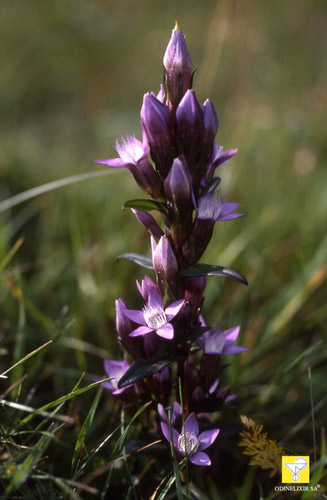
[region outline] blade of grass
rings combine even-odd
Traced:
[[[104,176],[109,174],[112,175],[115,173],[124,173],[117,170],[111,170],[107,169],[109,170],[98,171],[81,174],[49,182],[18,194],[11,197],[1,202],[0,203],[0,213],[1,213],[21,203],[29,200],[38,196],[62,187],[64,187],[81,181]]]
[[[49,409],[59,405],[94,388],[100,385],[104,382],[106,382],[111,380],[113,379],[109,377],[93,383],[83,388],[73,391],[68,394],[57,399],[47,404],[36,410],[35,409],[35,414]],[[32,419],[34,415],[31,415],[27,417],[22,421],[22,425],[26,424]]]
[[[54,436],[58,428],[52,424],[52,428],[51,437],[47,435],[41,437],[37,444],[34,446],[23,463],[17,466],[17,469],[12,478],[10,483],[6,489],[4,494],[8,495],[20,486],[27,478],[34,467],[46,450]]]
[[[0,376],[4,376],[5,375],[13,369],[26,361],[43,349],[47,346],[52,343],[52,339],[41,346],[31,352],[25,356],[9,368],[0,375]]]
[[[73,424],[74,422],[74,418],[63,415],[56,415],[53,413],[47,413],[49,412],[39,410],[32,407],[14,402],[4,400],[0,400],[0,405],[8,406],[9,407],[23,412],[30,413],[32,414],[31,418],[36,415],[42,416],[48,419],[52,419],[61,421],[69,424]]]
[[[23,237],[20,237],[14,244],[7,254],[6,255],[2,260],[0,264],[0,272],[8,265],[23,243],[24,239]]]
[[[82,426],[78,435],[74,451],[72,462],[72,471],[76,468],[78,457],[81,450],[84,445],[85,439],[88,433],[89,429],[92,424],[95,414],[97,408],[103,391],[103,387],[100,387],[97,392],[94,399],[89,411]]]

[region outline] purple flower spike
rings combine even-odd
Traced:
[[[124,313],[126,317],[139,324],[142,325],[130,333],[130,337],[134,337],[149,334],[150,332],[154,332],[159,336],[164,338],[170,340],[174,337],[174,327],[170,322],[178,313],[184,305],[184,299],[175,302],[171,304],[165,309],[164,308],[162,297],[157,290],[151,290],[149,294],[148,301],[142,310],[130,310],[126,309]]]
[[[210,330],[206,332],[200,337],[198,339],[198,343],[203,350],[205,354],[222,355],[234,354],[242,352],[247,350],[247,348],[240,346],[235,346],[231,345],[236,341],[240,331],[240,327],[238,326],[224,331],[216,330]]]
[[[214,429],[203,432],[199,435],[199,428],[197,420],[194,413],[191,413],[186,420],[182,432],[179,434],[174,428],[170,428],[166,423],[162,422],[161,427],[163,433],[167,441],[171,442],[171,436],[173,441],[172,443],[178,455],[183,457],[187,457],[193,464],[201,466],[211,466],[211,461],[207,454],[203,453],[204,450],[213,444],[219,433],[220,429]]]
[[[162,176],[165,177],[170,167],[172,161],[173,153],[172,123],[171,112],[168,107],[155,97],[155,95],[149,93],[144,95],[142,108],[141,109],[141,120],[150,148],[151,156]]]
[[[166,73],[166,81],[169,99],[171,106],[175,109],[186,92],[191,87],[192,73],[192,61],[185,42],[185,36],[179,29],[177,21],[174,28],[164,56],[163,62]]]
[[[142,189],[156,199],[161,199],[161,188],[158,176],[149,162],[147,157],[150,151],[149,147],[146,141],[141,142],[133,136],[128,136],[120,142],[116,141],[115,149],[121,158],[98,160],[94,160],[98,163],[103,164],[111,168],[125,168],[130,170],[135,180]]]
[[[132,388],[132,384],[121,389],[118,389],[118,383],[120,379],[131,365],[125,360],[121,361],[109,360],[104,360],[104,368],[106,373],[108,377],[112,377],[112,380],[103,383],[102,385],[106,388],[110,390],[113,394],[118,395],[127,389]]]

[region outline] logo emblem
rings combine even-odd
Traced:
[[[282,483],[310,483],[310,466],[309,468],[310,460],[310,456],[282,456]]]

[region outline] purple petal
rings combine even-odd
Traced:
[[[108,159],[98,160],[94,160],[96,163],[103,164],[111,168],[125,168],[129,169],[134,165],[125,162],[120,158],[116,158],[112,159]]]
[[[158,413],[160,417],[163,422],[164,423],[168,423],[168,417],[166,413],[162,404],[160,403],[159,402],[157,409]]]
[[[211,461],[209,457],[204,453],[200,451],[197,451],[197,452],[190,456],[189,459],[193,464],[201,466],[209,466],[211,465]]]
[[[236,327],[226,330],[223,332],[222,332],[224,335],[226,345],[228,345],[236,341],[240,331],[240,326],[236,326]]]
[[[217,437],[220,431],[220,429],[213,429],[211,430],[205,431],[200,434],[198,440],[199,438],[199,450],[203,450],[211,446]]]
[[[149,293],[148,302],[149,305],[152,306],[160,306],[162,309],[163,305],[163,301],[162,297],[156,288],[152,288]]]
[[[223,216],[219,216],[219,221],[227,221],[236,219],[242,217],[246,215],[245,213],[239,213],[235,214],[231,214]]]
[[[169,340],[173,339],[174,335],[174,329],[172,325],[168,323],[168,324],[165,325],[157,330],[156,331],[157,335],[158,335]]]
[[[185,431],[188,433],[194,433],[197,437],[199,433],[199,428],[198,423],[196,417],[194,413],[191,413],[188,417],[185,422]]]
[[[146,325],[144,318],[143,312],[139,310],[135,310],[125,309],[124,311],[123,309],[123,314],[128,318],[134,322],[142,325]]]
[[[222,352],[223,355],[235,354],[249,350],[245,347],[241,346],[229,346],[225,348],[224,348]]]
[[[139,327],[130,333],[130,336],[133,337],[144,335],[145,335],[153,331],[153,330],[149,328],[146,326],[141,326]]]
[[[175,317],[183,306],[185,302],[184,298],[173,303],[165,309],[165,313],[167,318],[169,321]]]
[[[168,442],[171,442],[171,435],[173,440],[172,443],[175,448],[177,447],[177,444],[179,435],[177,431],[173,428],[169,428],[169,426],[163,422],[161,422],[161,428],[164,436]]]

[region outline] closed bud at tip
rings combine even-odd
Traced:
[[[184,34],[179,29],[177,21],[174,28],[164,56],[163,62],[166,74],[166,83],[168,92],[169,100],[173,108],[176,108],[186,91],[191,87],[192,73],[192,63],[190,55],[186,45]]]

